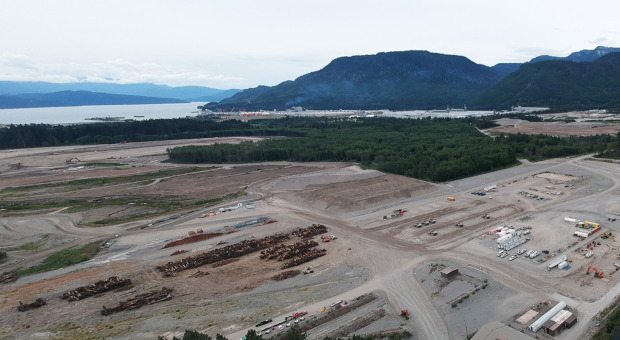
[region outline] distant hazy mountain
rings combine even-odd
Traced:
[[[602,46],[598,46],[593,50],[583,50],[576,52],[572,53],[566,57],[558,57],[545,55],[539,56],[530,60],[530,63],[534,63],[546,60],[565,60],[579,62],[586,62],[593,61],[607,54],[614,52],[620,52],[620,48],[606,47]]]
[[[519,67],[523,64],[521,63],[500,63],[493,66],[492,65],[492,69],[493,69],[503,76],[503,77],[519,69]]]
[[[0,95],[11,95],[37,93],[50,93],[64,91],[85,91],[103,93],[142,96],[164,98],[174,98],[186,101],[191,98],[197,98],[205,96],[213,96],[219,94],[223,94],[226,90],[197,86],[172,87],[165,85],[157,85],[148,83],[138,84],[121,84],[99,83],[82,82],[78,83],[59,83],[37,82],[22,82],[0,81]]]
[[[516,71],[508,75],[497,84],[483,93],[473,103],[482,107],[504,109],[513,105],[534,106],[547,106],[556,109],[567,109],[620,108],[620,52],[607,54],[591,62],[578,62],[563,60],[549,60],[533,63],[525,63]]]
[[[421,109],[443,108],[447,105],[462,107],[472,98],[499,81],[502,77],[499,73],[489,67],[477,64],[462,56],[445,55],[423,51],[406,51],[337,58],[321,70],[304,75],[293,81],[285,82],[273,87],[261,87],[245,90],[219,103],[219,107],[225,109],[233,107],[249,109],[283,109],[293,106],[300,106],[317,109],[348,109],[352,108],[369,109],[389,108],[394,109],[414,108]],[[207,106],[213,108],[218,107],[215,103]]]
[[[103,93],[97,93],[85,91],[60,91],[62,92],[12,95],[0,95],[0,109],[39,107],[53,107],[74,106],[97,105],[118,105],[141,104],[183,103],[187,101],[171,98],[161,98],[138,96],[123,95]]]
[[[237,93],[241,92],[243,90],[235,89],[230,89],[232,90],[227,90],[211,95],[207,96],[203,96],[195,98],[188,98],[185,100],[192,102],[218,102],[227,98],[231,97]]]
[[[535,63],[547,60],[565,60],[579,62],[586,62],[593,61],[609,53],[616,52],[620,52],[620,48],[599,46],[593,50],[583,50],[572,53],[566,57],[560,57],[545,55],[536,57],[530,60],[529,63]],[[505,76],[519,69],[522,63],[500,63],[491,67],[504,76]]]

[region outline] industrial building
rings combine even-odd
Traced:
[[[459,274],[460,274],[458,269],[453,267],[448,267],[441,271],[441,276],[444,278],[451,278]]]
[[[549,320],[544,323],[542,327],[544,332],[552,336],[559,335],[562,330],[566,328],[571,328],[577,321],[577,317],[571,312],[566,310],[562,310],[559,312]]]
[[[566,303],[562,301],[560,301],[557,305],[552,308],[546,313],[533,323],[530,325],[529,329],[534,332],[536,332],[541,328],[543,327],[545,323],[555,316],[560,312],[566,307]]]
[[[510,327],[498,321],[483,325],[471,340],[494,340],[498,339],[507,340],[533,340],[535,339]]]

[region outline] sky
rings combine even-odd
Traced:
[[[0,0],[0,80],[24,81],[72,82],[83,81],[124,83],[153,83],[174,86],[198,85],[224,89],[274,85],[320,69],[337,57],[392,51],[419,50],[465,56],[477,63],[490,66],[502,62],[524,62],[541,55],[565,56],[573,52],[598,46],[620,47],[619,1],[529,0],[386,0],[378,1],[356,0],[316,0],[308,1],[286,0],[178,0],[174,1],[110,0],[101,1],[81,0]]]

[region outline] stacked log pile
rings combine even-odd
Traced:
[[[276,281],[280,281],[297,276],[298,275],[301,273],[299,270],[289,270],[291,271],[286,271],[276,275],[271,278],[271,279]]]
[[[18,306],[18,310],[19,312],[23,312],[27,311],[31,309],[39,308],[45,305],[46,305],[46,303],[43,299],[39,298],[34,302],[30,304],[23,304],[20,300],[20,305]]]
[[[12,273],[8,273],[6,272],[0,275],[0,283],[8,283],[16,280],[18,278]]]
[[[309,249],[318,246],[318,242],[311,240],[303,240],[305,241],[298,242],[292,245],[278,245],[274,247],[261,251],[260,259],[264,259],[268,260],[277,259],[277,261],[281,261],[305,254]]]
[[[283,269],[291,268],[292,267],[305,263],[322,256],[326,255],[326,250],[324,249],[312,249],[299,256],[294,257],[291,261],[285,263],[280,267]]]
[[[165,277],[172,276],[176,273],[185,270],[199,267],[208,264],[239,257],[264,249],[271,247],[284,241],[289,239],[289,235],[285,234],[276,234],[257,240],[252,239],[243,241],[207,252],[195,256],[191,256],[174,262],[168,262],[167,264],[156,267],[159,271],[163,272]]]
[[[192,236],[186,237],[180,240],[175,241],[168,243],[162,247],[165,248],[163,249],[190,243],[192,243],[219,236],[223,235],[225,233],[207,233],[205,234],[199,234]]]
[[[118,306],[110,308],[103,307],[101,314],[105,316],[118,312],[125,310],[129,310],[141,308],[142,306],[156,303],[161,302],[172,299],[171,291],[172,293],[173,289],[172,289],[164,287],[160,290],[154,290],[148,293],[135,296],[134,298],[121,302]]]
[[[297,230],[292,233],[293,236],[297,236],[302,238],[306,238],[321,234],[323,234],[327,232],[327,227],[323,225],[319,224],[313,224],[312,226],[305,228],[301,228]]]
[[[116,276],[113,276],[104,280],[100,280],[90,285],[86,286],[79,287],[74,290],[69,291],[65,293],[61,296],[62,299],[66,299],[70,302],[84,299],[85,298],[127,286],[131,284],[131,280]]]

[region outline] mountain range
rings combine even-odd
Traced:
[[[316,109],[361,108],[373,109],[386,108],[400,109],[413,108],[429,109],[447,105],[463,105],[474,95],[498,82],[502,77],[490,67],[477,64],[464,57],[431,53],[426,51],[382,52],[371,56],[357,56],[337,58],[322,69],[302,76],[293,81],[284,82],[272,88],[262,87],[243,91],[222,101],[220,105],[236,106],[248,109],[283,109],[297,105]]]
[[[241,90],[234,89],[224,90],[199,86],[193,86],[173,87],[165,85],[159,85],[147,83],[133,84],[98,83],[90,82],[66,83],[30,82],[0,81],[0,95],[42,94],[66,91],[87,91],[91,92],[159,98],[170,98],[188,102],[195,101],[218,101],[233,95]]]
[[[619,48],[598,47],[593,50],[583,50],[562,58],[540,56],[525,64],[499,64],[492,67],[478,64],[464,57],[420,51],[389,52],[370,55],[337,58],[322,69],[272,87],[262,86],[242,91],[217,103],[209,103],[203,108],[229,110],[234,107],[241,110],[270,109],[283,109],[298,106],[314,109],[343,109],[347,108],[370,109],[424,109],[443,108],[447,105],[454,107],[468,106],[475,109],[507,109],[514,105],[533,106],[547,106],[555,108],[617,107],[615,98],[620,94],[620,87],[614,79],[620,79],[620,71],[615,67],[616,56],[620,55]]]
[[[583,50],[571,53],[571,54],[565,57],[558,57],[546,55],[541,55],[530,60],[529,63],[535,63],[546,60],[562,60],[578,62],[591,62],[609,53],[620,52],[620,48],[599,46],[592,50]],[[494,69],[504,76],[505,76],[519,69],[519,67],[524,63],[500,63],[491,67]]]
[[[495,85],[483,92],[472,102],[472,106],[490,109],[495,108],[507,108],[513,105],[534,106],[544,106],[559,110],[571,110],[604,108],[616,110],[620,108],[620,52],[612,52],[590,62],[578,62],[563,60],[547,60],[522,65],[519,70],[508,75]]]
[[[141,96],[101,93],[85,91],[61,91],[50,93],[39,93],[12,95],[0,95],[0,109],[24,108],[39,107],[57,107],[74,106],[97,105],[124,105],[147,104],[187,103],[187,101],[171,98],[162,98]]]
[[[317,109],[357,108],[362,109],[432,109],[467,105],[471,108],[506,109],[513,105],[534,106],[548,106],[556,108],[618,107],[619,87],[616,80],[620,77],[616,62],[620,49],[600,46],[594,49],[575,52],[565,57],[539,56],[525,63],[501,63],[490,67],[476,63],[463,56],[449,55],[420,51],[387,52],[378,54],[337,58],[320,70],[301,76],[293,81],[286,81],[274,86],[261,86],[244,90],[225,90],[196,86],[173,87],[153,84],[69,83],[23,82],[0,81],[0,108],[57,106],[142,104],[193,102],[210,102],[204,108],[226,110],[284,109],[296,106]]]

